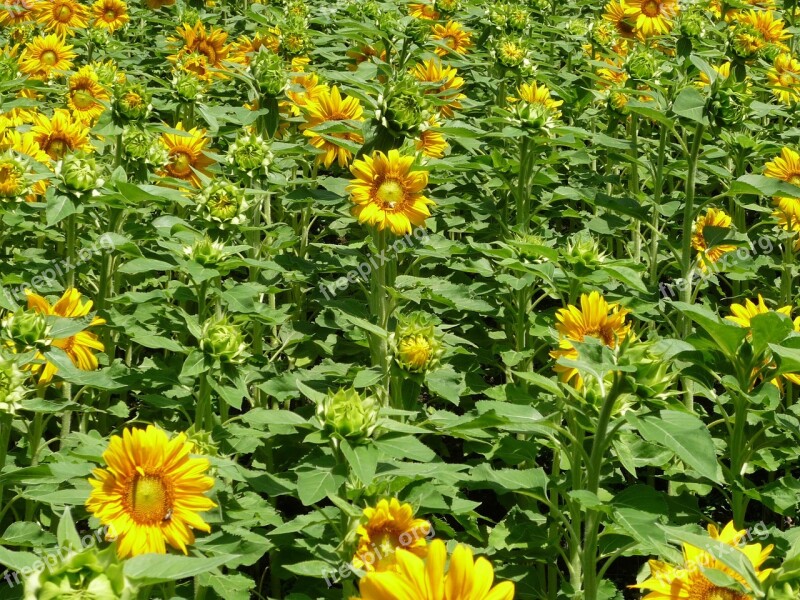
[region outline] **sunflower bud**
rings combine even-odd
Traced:
[[[459,11],[461,7],[461,0],[436,0],[435,5],[436,10],[446,14],[451,14]]]
[[[189,101],[195,101],[200,99],[205,90],[205,85],[198,77],[195,72],[188,70],[176,70],[173,74],[173,86],[179,97],[184,100]]]
[[[709,104],[709,111],[712,118],[717,125],[721,127],[726,127],[744,122],[747,117],[748,112],[744,95],[728,88],[722,88],[715,91]]]
[[[414,137],[419,130],[422,124],[426,122],[430,116],[430,112],[427,107],[427,101],[418,84],[413,78],[407,77],[397,82],[390,88],[385,97],[379,97],[379,108],[376,112],[376,116],[383,127],[395,138],[406,137]]]
[[[213,269],[217,267],[224,258],[224,243],[213,241],[210,237],[206,236],[198,240],[192,245],[184,248],[184,252],[188,257],[204,267]]]
[[[27,162],[23,159],[8,152],[0,157],[0,197],[11,199],[22,199],[29,193],[31,186],[31,182],[28,173]]]
[[[155,142],[155,136],[138,126],[126,126],[123,131],[122,138],[122,144],[124,152],[130,159],[137,160],[144,160],[147,156],[151,147]]]
[[[61,552],[51,555],[58,558],[52,566],[49,560],[45,561],[47,566],[41,571],[36,571],[24,579],[24,600],[135,600],[138,593],[136,586],[124,576],[122,563],[117,559],[112,547],[100,551],[93,545],[79,553],[72,552],[61,560]]]
[[[690,10],[684,12],[681,17],[680,28],[683,35],[692,38],[700,38],[705,34],[707,22],[708,22],[702,11],[698,10]]]
[[[738,24],[730,30],[730,44],[736,54],[741,57],[747,59],[754,57],[764,45],[761,35],[754,27],[746,24]]]
[[[114,106],[116,115],[125,121],[140,121],[146,118],[151,108],[151,96],[145,87],[140,84],[127,82],[115,89],[115,97]]]
[[[26,378],[15,362],[7,358],[0,354],[0,413],[11,414],[15,414],[21,407],[21,402],[27,394],[27,390],[24,384]]]
[[[431,318],[423,313],[416,313],[401,319],[395,331],[390,337],[390,345],[394,359],[401,369],[411,372],[421,372],[430,370],[437,365],[444,351],[441,336],[437,331]]]
[[[405,33],[408,37],[419,45],[423,45],[429,38],[431,30],[431,22],[426,19],[417,19],[408,23],[405,29]],[[391,17],[387,15],[387,20]]]
[[[273,159],[270,142],[255,134],[239,136],[235,142],[229,147],[227,158],[228,163],[235,166],[239,169],[250,175],[262,170],[266,173]]]
[[[505,3],[495,3],[486,10],[486,15],[491,24],[501,30],[505,30],[508,23],[508,18],[510,10],[510,6]]]
[[[531,17],[529,11],[522,7],[510,7],[507,20],[509,28],[520,32],[525,30],[531,24]]]
[[[791,582],[774,583],[769,589],[767,593],[767,600],[797,600],[800,596],[800,581],[795,580]]]
[[[199,11],[193,7],[187,6],[181,6],[178,16],[178,20],[182,23],[190,26],[194,26],[201,21]]]
[[[598,241],[589,234],[581,232],[568,241],[563,252],[563,258],[569,263],[586,267],[594,267],[605,260],[605,254],[600,248]]]
[[[354,441],[358,441],[369,437],[374,430],[377,422],[378,406],[372,397],[363,397],[353,388],[339,390],[335,394],[329,391],[328,396],[317,406],[317,415],[329,435]]]
[[[650,80],[655,77],[658,72],[660,67],[659,62],[654,53],[646,48],[639,48],[631,53],[628,57],[625,64],[625,69],[631,78],[641,80]]]
[[[253,57],[249,66],[250,73],[257,84],[261,93],[267,96],[276,97],[287,87],[288,81],[283,65],[282,59],[277,55],[262,47]]]
[[[194,423],[185,433],[188,442],[194,445],[194,449],[192,453],[205,456],[219,456],[218,444],[214,441],[212,434],[206,430],[201,428],[197,429]]]
[[[663,358],[663,354],[657,350],[655,342],[649,341],[645,342],[633,342],[623,351],[619,364],[630,365],[636,368],[635,372],[626,373],[627,382],[633,394],[642,399],[662,399],[671,395],[676,379],[676,374],[670,367],[670,363]]]
[[[244,191],[229,181],[222,178],[214,179],[207,187],[195,193],[195,201],[213,221],[220,223],[222,228],[226,225],[237,225],[244,222],[244,212],[247,207]]]
[[[500,65],[509,68],[515,68],[522,65],[528,55],[528,49],[523,39],[515,36],[502,36],[497,40],[494,51],[496,59]]]
[[[0,82],[4,83],[17,80],[19,75],[19,68],[17,59],[15,57],[4,54],[0,57]]]
[[[514,107],[514,115],[518,123],[522,128],[536,131],[548,128],[553,122],[553,111],[543,104],[539,103],[531,103],[520,101]]]
[[[302,55],[313,46],[305,19],[299,18],[295,18],[290,20],[289,24],[283,34],[282,47],[289,57]]]
[[[199,344],[202,351],[214,358],[226,363],[241,363],[244,359],[244,354],[247,347],[241,329],[230,321],[227,316],[208,319],[203,325],[201,331],[201,336]]]
[[[107,46],[111,39],[107,32],[103,29],[94,27],[92,27],[87,30],[88,38],[94,46],[102,48]]]
[[[20,307],[13,313],[8,314],[3,321],[3,327],[7,335],[17,346],[19,350],[33,348],[38,342],[47,338],[48,332],[48,325],[44,315],[38,312]]]
[[[778,56],[785,51],[781,47],[774,43],[767,43],[761,47],[758,51],[758,56],[768,62],[773,63]]]
[[[76,154],[70,154],[65,157],[57,168],[66,187],[72,191],[83,192],[93,190],[102,185],[103,182],[99,175],[97,164],[94,158]]]

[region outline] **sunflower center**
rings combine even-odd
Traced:
[[[137,474],[130,486],[127,499],[133,520],[140,524],[154,524],[164,520],[170,508],[169,493],[161,477],[157,476]]]
[[[58,158],[62,157],[70,148],[69,144],[66,140],[59,138],[51,138],[44,149],[47,153]]]
[[[74,105],[80,110],[87,110],[93,107],[95,103],[95,99],[88,91],[84,90],[76,90],[73,94],[72,100]]]
[[[111,22],[115,21],[117,19],[117,15],[115,11],[111,9],[105,11],[104,17],[106,21]]]
[[[379,187],[376,194],[377,199],[386,207],[393,209],[402,201],[404,194],[402,186],[396,180],[385,180]]]
[[[69,22],[73,15],[72,9],[67,5],[61,5],[55,12],[55,19],[60,22],[65,23]]]
[[[40,60],[44,64],[50,66],[54,66],[58,61],[58,56],[55,51],[51,50],[45,50],[42,54]]]
[[[423,368],[429,359],[431,351],[430,345],[424,337],[420,336],[416,336],[412,338],[403,340],[401,344],[401,358],[415,368]]]
[[[594,337],[601,340],[606,346],[613,347],[614,343],[614,336],[612,330],[606,326],[601,326],[589,329],[584,332],[584,336]]]
[[[140,95],[134,92],[128,92],[125,96],[125,103],[129,106],[135,108],[141,106],[142,102],[142,99]]]
[[[216,64],[217,60],[217,53],[215,49],[210,45],[204,42],[198,46],[198,52],[207,58],[210,63]]]
[[[641,8],[642,12],[647,16],[652,18],[660,15],[660,3],[656,0],[647,0],[646,2],[642,3]]]
[[[747,596],[729,588],[713,587],[701,595],[699,600],[742,600],[747,597]]]
[[[175,174],[181,175],[185,175],[190,172],[191,158],[187,153],[178,150],[174,155],[171,163]]]

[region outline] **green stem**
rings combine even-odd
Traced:
[[[203,429],[210,431],[213,426],[213,419],[211,415],[212,411],[211,404],[211,391],[207,373],[202,373],[200,377],[195,416],[195,429],[199,431]]]
[[[638,168],[638,158],[639,154],[638,141],[638,127],[639,127],[637,115],[634,112],[631,116],[629,132],[631,143],[631,161],[629,181],[629,189],[633,199],[637,202],[639,201],[640,183]],[[641,222],[635,218],[632,224],[633,232],[633,260],[638,263],[641,259],[642,238],[641,231]]]
[[[6,459],[8,452],[11,437],[13,417],[10,413],[0,413],[0,472],[5,467]],[[3,498],[4,490],[2,484],[0,484],[0,505],[4,505]]]
[[[659,137],[659,142],[653,186],[653,213],[651,217],[651,221],[652,229],[651,234],[649,258],[650,280],[651,285],[654,287],[658,280],[658,269],[659,263],[658,258],[659,236],[658,234],[660,225],[660,211],[661,199],[663,191],[663,173],[667,139],[668,132],[668,128],[661,127]]]

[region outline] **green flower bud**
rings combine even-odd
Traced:
[[[49,328],[44,315],[38,312],[20,307],[13,313],[8,314],[3,321],[3,327],[7,335],[17,346],[19,350],[23,350],[32,348],[39,342],[47,338]]]
[[[90,158],[84,155],[70,154],[65,157],[57,166],[57,170],[60,174],[64,183],[68,189],[79,192],[84,192],[93,190],[102,185],[103,181],[100,179],[97,164],[94,158]]]
[[[28,174],[28,164],[26,160],[17,156],[10,152],[7,152],[0,157],[0,198],[6,198],[16,200],[21,200],[30,192],[31,184],[30,178]]]
[[[317,415],[327,432],[334,438],[345,438],[354,442],[362,440],[372,435],[377,423],[378,407],[374,399],[370,397],[363,397],[353,388],[341,389],[335,393],[329,392],[325,399],[317,406]]]
[[[92,63],[92,67],[93,67],[100,83],[107,87],[110,87],[117,83],[118,69],[113,60],[107,60],[109,61]]]
[[[543,104],[539,103],[530,103],[523,101],[519,101],[514,108],[514,115],[518,124],[525,129],[536,131],[550,128],[554,124],[553,111]]]
[[[633,342],[625,348],[620,359],[620,365],[630,365],[636,368],[635,372],[626,373],[626,379],[629,392],[642,399],[663,399],[675,394],[674,387],[678,374],[670,368],[671,363],[663,359],[663,354],[657,350],[656,342],[649,341],[645,342]]]
[[[598,241],[589,234],[585,232],[580,232],[567,242],[565,249],[562,252],[563,258],[568,262],[574,265],[579,265],[587,267],[593,267],[603,262],[605,258],[605,254],[600,248]]]
[[[424,313],[413,313],[407,317],[401,318],[394,333],[390,337],[389,344],[395,361],[400,368],[409,372],[423,372],[433,369],[439,362],[444,350],[440,335],[437,331],[432,319]]]
[[[778,55],[785,51],[776,44],[772,43],[768,43],[761,47],[758,51],[758,57],[761,58],[770,63],[774,63],[774,62]]]
[[[552,5],[551,0],[531,0],[530,5],[534,8],[542,12],[546,12],[551,10]]]
[[[204,267],[215,269],[223,259],[225,255],[224,251],[225,247],[221,242],[217,242],[206,236],[198,240],[192,245],[184,248],[184,252],[188,257]]]
[[[304,18],[292,18],[283,33],[282,48],[289,57],[303,55],[313,46],[307,24]]]
[[[800,582],[796,580],[790,582],[777,582],[770,586],[767,595],[767,600],[798,600],[800,597]]]
[[[179,96],[184,100],[191,101],[195,101],[201,98],[205,90],[205,84],[200,80],[195,72],[188,70],[182,70],[178,71],[174,71],[173,78],[173,86]]]
[[[568,29],[569,33],[575,36],[582,37],[586,36],[589,30],[590,24],[586,19],[573,19],[568,22]]]
[[[507,20],[509,27],[516,31],[523,31],[528,28],[531,22],[531,17],[529,11],[522,7],[510,7]]]
[[[254,134],[249,135],[241,135],[237,139],[229,148],[227,156],[228,163],[243,171],[249,175],[254,175],[256,171],[262,171],[266,173],[273,159],[270,142]]]
[[[201,330],[200,347],[202,351],[216,359],[226,363],[239,363],[244,360],[247,347],[241,329],[229,320],[227,316],[210,318],[204,323]]]
[[[261,48],[253,57],[249,66],[249,70],[253,78],[256,82],[260,91],[267,96],[276,97],[281,94],[288,84],[288,80],[284,68],[282,59],[277,55],[269,51],[265,48]]]
[[[214,440],[212,434],[206,430],[202,429],[196,429],[194,423],[186,432],[187,442],[194,444],[194,449],[193,453],[205,456],[219,456],[219,451],[218,446]]]
[[[130,158],[134,160],[144,160],[147,156],[151,147],[155,142],[155,136],[138,126],[126,126],[123,131],[122,138],[122,144],[125,154]]]
[[[190,26],[194,26],[201,20],[200,15],[198,10],[192,7],[188,6],[181,6],[178,15],[178,22],[186,24]]]
[[[376,117],[381,125],[394,137],[414,137],[421,127],[431,116],[428,106],[428,102],[417,81],[409,77],[407,77],[394,83],[389,89],[386,95],[378,98],[379,108],[376,112]]]
[[[18,79],[19,73],[19,67],[17,59],[6,54],[3,54],[0,58],[0,82],[10,82]]]
[[[660,66],[659,62],[654,53],[646,48],[636,48],[628,57],[625,64],[625,68],[631,78],[642,80],[650,80],[655,77],[659,70]]]
[[[533,234],[522,234],[509,241],[509,245],[515,250],[518,257],[524,262],[543,263],[549,260],[546,250],[549,247],[546,240],[541,236]]]
[[[443,13],[447,14],[451,14],[457,12],[461,8],[461,4],[460,0],[435,0],[435,9]]]
[[[146,87],[140,84],[128,82],[116,88],[115,93],[114,106],[116,115],[125,121],[139,121],[145,119],[151,110],[151,96]]]
[[[521,66],[528,57],[529,51],[526,43],[522,38],[514,36],[502,36],[496,41],[494,53],[497,61],[503,66],[510,68],[515,68]]]
[[[750,25],[739,24],[730,29],[730,44],[736,54],[741,57],[746,59],[754,57],[765,44],[760,32]]]
[[[26,377],[14,361],[5,357],[0,353],[0,413],[15,414],[21,407],[21,402],[28,393],[25,383]]]
[[[89,38],[93,45],[97,47],[103,48],[107,46],[111,40],[106,30],[100,28],[92,27],[86,30]]]
[[[721,127],[725,127],[744,122],[748,113],[745,96],[731,89],[723,88],[719,88],[713,95],[709,104],[709,113],[716,124]]]
[[[304,0],[290,0],[286,6],[286,14],[292,19],[305,19],[309,14],[309,8],[307,4]]]
[[[491,24],[498,28],[498,29],[505,30],[508,24],[508,19],[511,7],[505,3],[497,3],[486,9],[486,15]]]
[[[229,181],[219,177],[203,189],[198,191],[195,196],[195,201],[212,220],[220,223],[222,228],[228,225],[237,225],[244,222],[244,212],[248,206],[245,200],[244,191]]]
[[[431,30],[431,22],[426,19],[416,19],[409,22],[406,27],[405,33],[408,37],[419,45],[423,45],[429,39]],[[394,15],[387,15],[387,19],[394,20]]]
[[[680,25],[681,31],[685,36],[693,38],[700,38],[705,34],[707,22],[708,22],[702,11],[691,10],[683,13],[681,19]]]

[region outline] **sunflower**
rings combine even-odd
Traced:
[[[33,17],[33,9],[30,0],[5,0],[0,8],[0,25],[5,26],[14,27],[27,22]]]
[[[428,171],[411,171],[415,158],[401,156],[397,150],[390,150],[388,156],[379,150],[361,160],[355,160],[350,169],[355,178],[347,188],[354,204],[353,213],[360,222],[376,226],[379,231],[389,227],[393,234],[401,236],[412,232],[412,225],[422,227],[430,213],[428,206],[435,203],[426,197],[422,193],[428,182]]]
[[[679,11],[679,8],[675,0],[628,0],[628,4],[632,10],[631,17],[634,21],[636,31],[639,36],[644,38],[656,35],[669,33],[673,25],[672,18],[676,16]]]
[[[784,147],[781,151],[781,155],[765,165],[764,176],[781,180],[800,187],[800,154],[788,147]],[[800,225],[800,199],[778,196],[773,198],[776,209],[773,215],[779,219],[781,226],[788,230],[796,230]]]
[[[629,100],[628,91],[625,85],[629,77],[623,67],[620,63],[608,62],[609,66],[597,69],[598,81],[598,87],[602,93],[608,96],[609,104],[615,109],[620,111],[623,110]]]
[[[451,20],[445,25],[437,24],[432,27],[431,39],[438,42],[442,42],[450,51],[461,55],[466,54],[469,49],[472,45],[471,34],[463,29],[461,24]],[[448,50],[440,45],[435,48],[436,54],[442,57],[448,55]]]
[[[325,152],[317,155],[316,161],[323,164],[327,168],[336,160],[341,168],[348,165],[352,157],[352,152],[348,149],[335,143],[331,138],[343,140],[359,144],[363,143],[363,136],[355,131],[331,132],[323,135],[312,129],[337,122],[363,121],[363,109],[357,98],[347,96],[342,97],[337,86],[329,88],[325,85],[315,99],[307,99],[304,108],[306,121],[301,127],[305,136],[309,138],[309,144]]]
[[[76,73],[70,77],[68,84],[68,98],[67,103],[74,116],[83,123],[88,125],[93,123],[105,110],[104,103],[110,101],[110,94],[99,82],[98,76],[91,66],[84,66]]]
[[[425,3],[410,3],[408,6],[408,14],[415,18],[427,20],[437,20],[440,18],[440,14],[435,8],[433,4]]]
[[[357,568],[369,572],[396,569],[396,550],[402,548],[423,559],[427,552],[427,537],[431,531],[430,523],[423,519],[415,518],[412,506],[406,503],[402,504],[395,498],[390,500],[382,499],[373,507],[364,508],[363,515],[367,522],[359,525],[357,529],[358,545],[352,564]]]
[[[193,70],[204,79],[219,78],[226,78],[224,61],[233,61],[235,57],[231,55],[234,46],[226,43],[229,34],[220,28],[213,28],[207,32],[203,23],[199,21],[192,26],[184,23],[177,31],[178,38],[170,38],[171,42],[182,41],[182,48],[174,55],[167,57],[172,62],[178,64],[186,57],[192,55],[198,55],[203,57],[208,69]]]
[[[35,135],[30,131],[23,133],[13,130],[5,133],[0,146],[0,151],[12,150],[16,153],[22,155],[50,168],[51,159],[40,147],[35,138]],[[46,178],[39,178],[32,182],[29,195],[25,199],[30,202],[35,201],[37,197],[43,195],[46,191],[50,181]],[[0,176],[0,181],[2,181],[2,176]]]
[[[633,38],[635,33],[634,27],[636,10],[627,4],[625,0],[613,0],[605,5],[605,9],[602,18],[613,25],[616,33],[624,38]]]
[[[439,125],[437,121],[434,117],[422,126],[418,137],[415,143],[415,149],[430,158],[441,158],[444,154],[448,145],[444,136],[439,129]]]
[[[82,302],[80,293],[74,288],[68,288],[57,302],[52,307],[46,299],[26,289],[29,309],[46,316],[55,316],[63,318],[84,319],[90,313],[93,301]],[[97,369],[99,365],[98,360],[92,350],[104,351],[104,347],[95,334],[85,330],[65,338],[59,338],[51,340],[52,345],[63,350],[77,368],[87,371],[92,371]],[[35,364],[31,370],[35,373],[41,371],[38,384],[43,385],[49,383],[58,369],[54,364],[47,362],[44,366]],[[104,324],[105,320],[96,316],[86,326],[91,327]],[[38,354],[37,359],[44,360],[45,356]]]
[[[518,87],[517,93],[520,99],[528,104],[541,106],[552,118],[556,119],[560,117],[562,112],[558,109],[564,102],[560,100],[554,100],[551,96],[551,92],[547,86],[541,85],[534,81],[530,83],[524,83]]]
[[[728,61],[718,66],[716,65],[711,65],[719,80],[727,80],[730,75],[732,63]],[[710,79],[706,73],[701,71],[699,74],[699,81],[695,82],[696,87],[704,88],[711,85]]]
[[[494,572],[491,563],[481,556],[475,561],[471,550],[467,546],[459,544],[453,552],[446,571],[447,553],[443,540],[432,540],[425,560],[402,548],[397,550],[397,571],[389,571],[369,573],[359,582],[360,600],[513,600],[515,588],[513,582],[505,581],[493,586]]]
[[[38,0],[34,6],[34,13],[39,24],[49,31],[51,30],[61,37],[74,34],[76,29],[87,27],[88,10],[76,0]]]
[[[459,91],[464,84],[464,79],[458,75],[457,69],[443,65],[441,61],[436,59],[430,59],[417,64],[412,71],[412,75],[420,82],[430,84],[438,84],[430,89],[426,89],[426,93],[434,96],[440,115],[446,118],[454,117],[454,111],[462,108],[461,99],[466,97]]]
[[[767,78],[775,97],[783,104],[788,105],[792,105],[800,101],[800,62],[788,53],[781,53],[775,59],[772,68],[768,71]]]
[[[73,118],[69,111],[62,109],[55,109],[52,119],[42,114],[36,114],[34,125],[31,130],[35,136],[36,141],[42,150],[55,160],[62,158],[66,153],[79,150],[86,151],[91,151],[92,147],[88,137],[89,129],[80,121]]]
[[[650,590],[643,600],[749,600],[751,595],[737,591],[731,588],[718,586],[706,577],[703,570],[710,569],[720,571],[735,580],[748,590],[748,584],[743,577],[707,552],[684,542],[683,547],[684,565],[675,566],[656,560],[649,561],[651,577],[639,584],[629,587]],[[753,567],[760,581],[764,581],[773,569],[759,569],[773,549],[772,545],[762,548],[761,544],[740,545],[741,541],[746,534],[745,530],[737,531],[731,521],[720,532],[715,525],[710,524],[707,529],[711,538],[729,546],[744,555]]]
[[[207,175],[206,168],[214,162],[203,153],[210,140],[205,136],[206,131],[195,127],[184,134],[163,133],[161,140],[168,150],[169,161],[162,174],[176,178],[191,181],[194,186],[199,188],[201,184],[200,177],[193,171],[196,170]],[[185,133],[182,123],[178,123],[174,129]]]
[[[94,17],[93,26],[99,28],[106,29],[110,34],[121,28],[130,21],[127,12],[127,5],[121,0],[98,0],[92,5],[92,10]]]
[[[716,227],[729,229],[731,226],[731,217],[721,210],[713,208],[709,208],[704,216],[699,216],[694,224],[691,243],[693,248],[699,252],[698,259],[698,264],[702,270],[706,270],[706,260],[715,263],[725,254],[736,250],[736,246],[727,244],[710,246],[704,235],[704,231],[705,227]]]
[[[30,188],[30,183],[26,161],[23,160],[7,152],[0,154],[0,198],[16,200],[25,196],[28,192]]]
[[[792,307],[788,305],[777,309],[773,311],[767,307],[762,296],[759,294],[757,304],[747,298],[744,305],[738,304],[732,304],[730,308],[732,315],[724,318],[745,328],[751,328],[751,319],[757,315],[773,312],[779,313],[791,318],[791,313]],[[783,380],[786,379],[795,384],[800,385],[800,374],[790,373],[784,373],[768,381],[782,391],[783,387]],[[796,317],[793,322],[794,331],[800,331],[800,317]],[[769,361],[769,364],[775,364]]]
[[[320,84],[318,75],[315,73],[294,73],[289,76],[289,86],[286,91],[286,95],[290,101],[287,105],[288,113],[292,116],[299,116],[306,107],[311,103],[317,102],[320,97],[323,93],[330,93],[325,84]]]
[[[159,9],[166,6],[170,6],[174,5],[176,0],[146,0],[147,6],[152,9]]]
[[[361,63],[368,61],[373,57],[377,57],[383,62],[387,62],[387,53],[385,49],[380,52],[374,47],[368,44],[361,44],[356,47],[351,49],[346,52],[347,57],[352,61],[348,66],[348,70],[355,71]],[[379,76],[380,81],[384,76]]]
[[[781,19],[776,19],[773,12],[768,10],[749,10],[736,14],[735,19],[736,23],[746,29],[751,28],[757,32],[765,43],[774,44],[783,50],[788,50],[788,46],[783,41],[791,37],[791,33],[784,29],[784,21]]]
[[[69,70],[72,66],[72,60],[77,56],[72,50],[74,46],[66,45],[64,39],[55,34],[40,36],[33,39],[24,49],[20,59],[20,71],[35,78],[44,78],[56,72]]]
[[[187,546],[195,542],[193,529],[210,532],[210,526],[197,514],[216,507],[215,503],[203,494],[213,488],[214,480],[205,474],[211,465],[206,458],[189,457],[195,447],[182,432],[169,441],[165,432],[149,424],[146,429],[124,429],[122,436],[112,436],[103,457],[107,467],[95,469],[89,482],[93,489],[86,503],[87,509],[109,528],[109,534],[116,539],[118,557],[123,558],[149,553],[166,554],[166,543],[187,555]]]
[[[599,292],[594,291],[589,294],[581,294],[580,307],[569,305],[555,313],[558,322],[555,326],[560,338],[558,349],[550,351],[550,356],[557,360],[561,358],[576,360],[579,355],[572,342],[582,342],[587,337],[594,337],[610,348],[615,348],[630,333],[631,325],[624,321],[629,311],[615,303],[608,303]],[[562,382],[570,383],[580,390],[583,385],[583,380],[577,368],[556,364],[554,368]]]
[[[234,57],[234,61],[245,65],[249,65],[253,55],[259,52],[262,47],[273,53],[277,54],[280,48],[281,34],[281,30],[277,27],[271,27],[263,32],[256,33],[253,38],[242,36],[238,39],[232,52]]]

